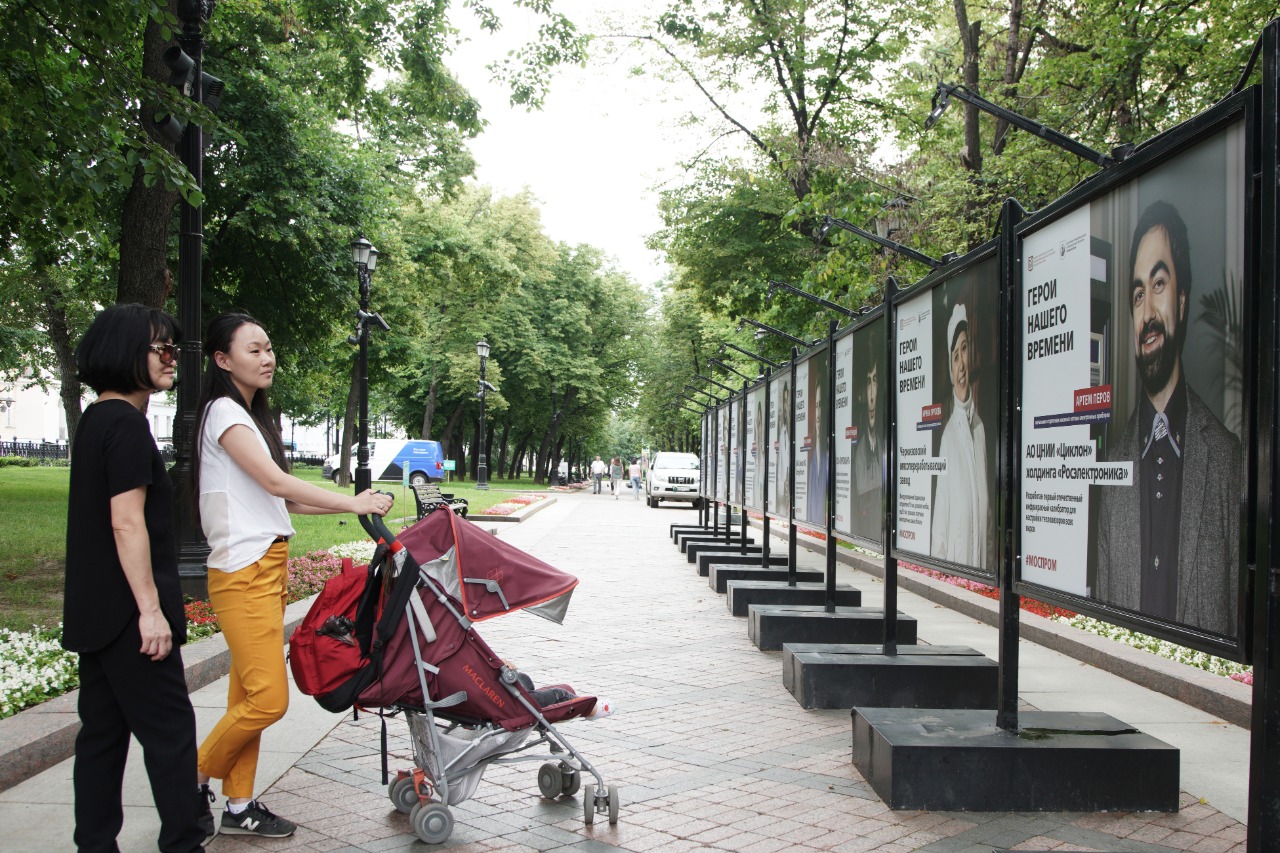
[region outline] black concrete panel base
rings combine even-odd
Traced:
[[[854,764],[885,803],[893,809],[948,811],[1060,811],[1069,812],[1126,811],[1177,811],[1179,803],[1179,750],[1104,713],[1024,712],[1019,714],[1020,731],[1010,732],[997,728],[995,711],[856,707],[852,710]]]
[[[763,568],[764,562],[762,549],[756,546],[751,546],[748,554],[744,555],[733,549],[724,549],[717,551],[705,551],[699,550],[697,554],[698,572],[699,576],[708,576],[711,564],[738,565],[752,565]],[[784,567],[788,566],[788,559],[785,553],[778,553],[775,549],[769,556],[768,564],[771,568]]]
[[[900,647],[896,655],[885,655],[881,644],[852,644],[826,645],[794,642],[783,646],[783,685],[804,709],[871,707],[996,709],[998,664],[971,648],[960,646],[909,645]]]
[[[744,538],[738,531],[731,531],[727,537],[722,529],[718,532],[709,531],[703,532],[682,532],[677,534],[676,545],[684,553],[690,544],[706,542],[722,542],[728,541],[735,544],[742,542]],[[753,544],[755,539],[748,535],[744,540],[749,544]]]
[[[795,642],[826,643],[872,643],[882,639],[884,612],[880,609],[857,607],[836,607],[835,612],[828,613],[820,606],[776,605],[751,605],[748,609],[748,636],[760,650],[781,650],[784,644]],[[904,645],[916,644],[917,624],[915,619],[899,612],[897,619],[898,641]]]
[[[785,579],[770,580],[753,576],[743,579],[729,579],[726,585],[726,605],[733,616],[746,616],[751,605],[794,605],[823,606],[826,600],[825,584],[821,576],[814,582],[798,582],[793,586],[788,584]],[[861,607],[861,591],[838,583],[836,590],[836,607]]]
[[[718,559],[709,565],[708,578],[709,586],[719,593],[726,593],[728,581],[749,579],[765,581],[788,581],[788,569],[784,567],[766,569],[758,565],[750,566],[728,564]],[[797,582],[820,584],[824,579],[824,574],[817,570],[797,569],[795,574]],[[859,601],[847,606],[860,606],[860,596]],[[821,604],[826,599],[820,599],[817,603]]]
[[[681,532],[711,532],[718,529],[722,534],[724,526],[723,518],[718,528],[714,528],[710,525],[702,525],[690,523],[672,523],[669,528],[670,534],[673,541],[676,539],[676,535]],[[729,525],[732,529],[740,529],[740,520],[735,516]]]
[[[762,546],[753,544],[753,540],[747,539],[744,544],[743,539],[733,538],[728,545],[721,539],[713,540],[688,542],[684,550],[689,563],[697,563],[699,555],[714,552],[727,552],[747,556],[754,555],[758,560],[763,552]]]

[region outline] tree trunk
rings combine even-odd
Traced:
[[[454,436],[462,414],[462,405],[458,405],[450,416],[441,435],[442,452],[446,458],[456,458],[454,451],[455,440]],[[460,474],[465,472],[460,470]]]
[[[36,273],[45,280],[42,285],[47,331],[56,356],[60,386],[59,394],[67,424],[68,443],[73,442],[81,413],[81,386],[76,366],[75,356],[65,310],[65,296],[62,290],[44,270]]]
[[[352,483],[350,474],[354,440],[355,421],[357,417],[359,373],[358,362],[353,360],[351,379],[342,425],[340,454],[338,471],[335,481],[341,488],[348,488]]]
[[[123,303],[137,303],[156,308],[164,306],[171,280],[167,260],[169,231],[179,194],[165,189],[162,180],[146,187],[142,166],[135,168],[132,183],[122,205],[119,245],[120,260],[117,283],[117,301]],[[158,81],[167,81],[169,72],[161,57],[171,43],[164,39],[159,21],[151,17],[144,30],[143,70],[146,75]],[[155,103],[143,103],[140,112],[141,124],[153,138],[158,138],[152,118],[159,108]],[[199,337],[201,330],[184,330],[189,337]],[[176,0],[169,0],[170,13],[176,10]]]
[[[1018,62],[1021,49],[1021,27],[1023,8],[1023,0],[1010,0],[1009,27],[1005,57],[1005,66],[1003,78],[1005,85],[1004,93],[1011,103],[1016,99],[1018,86]],[[1004,148],[1009,128],[1008,122],[1000,118],[996,123],[993,146],[994,153],[999,154]]]
[[[508,473],[508,478],[513,479],[518,478],[518,474],[523,456],[531,434],[525,431],[519,438],[512,460],[511,468]]]
[[[499,458],[497,464],[492,468],[496,472],[506,472],[508,453],[508,441],[510,433],[510,420],[504,420],[500,442],[499,451]]]
[[[963,48],[962,74],[965,87],[974,93],[978,92],[979,74],[980,22],[969,22],[965,0],[954,0],[954,8]],[[962,153],[962,162],[966,169],[975,174],[982,172],[982,156],[979,132],[979,110],[973,105],[964,103],[964,133],[965,147]]]
[[[430,384],[427,401],[424,407],[422,426],[420,435],[422,439],[427,440],[431,438],[431,428],[438,400],[438,380],[433,378]]]

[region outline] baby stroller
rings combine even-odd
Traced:
[[[540,794],[549,799],[583,793],[584,823],[593,824],[596,814],[607,814],[610,825],[618,822],[618,793],[554,726],[591,713],[596,697],[579,695],[543,708],[530,696],[529,679],[504,662],[474,630],[474,623],[523,609],[561,624],[578,580],[500,540],[452,512],[434,512],[395,537],[376,516],[359,520],[379,545],[366,573],[358,604],[335,620],[327,586],[296,633],[308,647],[330,641],[362,663],[338,689],[314,695],[323,706],[337,712],[353,705],[404,714],[411,736],[416,767],[399,771],[387,790],[395,808],[408,815],[414,831],[423,842],[438,844],[448,840],[454,823],[449,807],[471,798],[489,764],[543,761],[537,777]],[[291,659],[296,677],[307,662],[293,659],[300,650],[304,659],[315,654],[292,646]],[[384,732],[384,783],[387,775]],[[586,773],[595,783],[581,784]]]

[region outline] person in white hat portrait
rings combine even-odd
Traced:
[[[986,568],[988,559],[988,532],[991,523],[985,429],[977,410],[971,381],[970,334],[965,306],[958,302],[953,308],[947,327],[948,369],[953,398],[950,415],[943,429],[939,456],[947,461],[947,471],[937,476],[932,521],[931,556],[973,567]]]

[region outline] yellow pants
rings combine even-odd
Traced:
[[[234,572],[208,571],[209,600],[217,616],[232,658],[227,712],[205,739],[198,752],[199,771],[221,780],[223,795],[228,798],[253,798],[261,732],[284,716],[288,706],[289,693],[283,648],[283,616],[286,603],[288,568],[288,543],[276,542],[258,562]]]

